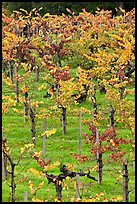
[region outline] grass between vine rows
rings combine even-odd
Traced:
[[[47,138],[46,145],[46,161],[50,159],[52,164],[57,161],[63,164],[71,163],[74,167],[74,170],[79,171],[81,168],[84,172],[88,172],[88,168],[92,168],[96,165],[96,161],[94,157],[90,152],[90,148],[84,142],[84,133],[90,133],[88,126],[84,124],[84,120],[92,118],[92,116],[86,113],[82,113],[82,141],[81,154],[89,157],[92,159],[84,163],[80,163],[70,156],[70,152],[78,153],[78,141],[79,133],[78,114],[73,114],[74,106],[67,111],[67,131],[66,135],[62,135],[61,118],[61,112],[54,113],[51,117],[47,117],[47,131],[55,128],[57,129],[56,133]],[[15,169],[15,175],[16,191],[15,196],[16,202],[24,202],[24,192],[28,191],[28,202],[31,202],[33,195],[31,194],[28,182],[30,179],[36,188],[43,180],[45,185],[36,193],[36,198],[49,201],[50,202],[54,202],[56,194],[54,186],[52,183],[48,184],[47,178],[40,178],[27,171],[31,168],[41,171],[43,170],[37,165],[37,161],[31,159],[29,153],[26,153],[23,157],[19,165]],[[109,200],[123,195],[122,178],[120,179],[120,183],[117,181],[118,175],[114,170],[114,168],[122,171],[122,165],[114,163],[109,164],[105,163],[108,154],[103,154],[103,160],[104,164],[103,169],[103,176],[102,185],[99,185],[97,182],[90,180],[86,177],[80,177],[80,193],[82,198],[96,197],[96,195],[102,192],[106,192],[105,197]],[[23,115],[16,113],[11,108],[9,112],[2,116],[2,125],[4,129],[2,137],[7,139],[7,143],[11,150],[11,154],[14,161],[16,163],[20,154],[20,148],[31,142],[30,121],[24,123],[24,119]],[[38,107],[37,112],[42,106],[46,109],[53,104],[49,98],[43,99],[44,90],[37,91],[38,87],[44,82],[40,78],[39,82],[30,81],[29,87],[33,89],[33,97],[34,101],[43,101],[45,102]],[[73,198],[76,198],[76,188],[75,190],[76,177],[68,180],[63,181],[62,202],[73,201]],[[44,132],[44,119],[36,119],[36,143],[34,149],[37,152],[43,150],[43,137],[41,137],[42,132]],[[134,171],[132,162],[130,162],[128,166],[129,176],[129,192],[129,202],[135,202],[134,188],[135,182]],[[5,181],[2,181],[2,201],[5,202],[12,201],[9,199],[11,190]],[[107,110],[107,104],[104,98],[104,95],[97,91],[97,101],[98,107],[100,107],[104,110]],[[122,137],[126,138],[130,133],[129,130],[122,127],[122,124],[116,124],[116,129],[118,133],[118,137]],[[109,123],[109,113],[105,111],[105,119],[102,123],[102,125],[99,129],[100,133],[108,127]],[[3,95],[14,96],[13,91],[11,90],[4,84],[2,88]],[[87,101],[77,105],[77,107],[84,107],[92,110],[92,103],[87,98]],[[54,169],[47,172],[52,173],[56,175],[60,173],[59,166]],[[129,156],[130,150],[130,145],[123,145],[121,148],[127,151]],[[96,169],[90,173],[97,178],[97,174]],[[23,107],[17,104],[15,107],[23,111]],[[111,170],[113,174],[112,177],[108,171]]]

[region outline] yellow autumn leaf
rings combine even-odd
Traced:
[[[42,90],[40,89],[45,89],[46,87],[43,83],[39,88],[38,86],[38,91]]]
[[[24,153],[26,149],[24,148],[25,147],[21,148],[21,154],[23,154]]]
[[[27,183],[29,183],[29,187],[31,191],[32,194],[36,193],[35,192],[33,185],[31,181],[31,180]]]
[[[37,190],[40,190],[44,184],[44,181],[42,181],[37,188]]]
[[[34,148],[34,144],[28,143],[30,144],[25,144],[25,148],[27,149],[31,148],[30,149]]]
[[[112,146],[115,146],[115,144],[113,140],[111,138],[110,142]]]
[[[42,136],[46,135],[48,137],[53,134],[55,134],[56,130],[57,129],[53,129],[53,130],[46,131],[40,135]]]
[[[56,178],[54,178],[53,181],[56,181]]]
[[[120,7],[119,8],[122,13],[125,13],[125,10]]]
[[[53,164],[45,166],[44,168],[46,171],[49,170],[53,169],[61,164],[59,163],[61,162],[56,161],[58,162],[56,162]]]
[[[41,176],[40,172],[35,169],[31,168],[27,171],[33,173],[35,176],[40,177],[41,177]]]
[[[40,157],[42,155],[42,151],[38,151],[40,152],[34,152],[34,156]]]
[[[68,163],[67,162],[67,166],[69,170],[73,170],[74,168],[72,164]]]
[[[16,108],[12,108],[16,113],[23,114],[23,111],[21,111]]]
[[[44,200],[36,199],[34,196],[32,199],[32,202],[46,202]]]
[[[44,168],[46,171],[51,169],[51,166],[49,165],[45,166],[44,167]]]
[[[62,202],[56,198],[53,200],[56,202]]]
[[[28,13],[28,12],[22,8],[20,8],[20,11],[22,11],[26,13],[27,15]]]
[[[43,20],[45,17],[49,17],[50,15],[51,14],[47,13],[43,16]]]
[[[59,166],[60,165],[60,161],[59,163],[58,161],[54,163],[54,166]]]
[[[71,178],[68,176],[67,175],[66,180],[69,180]]]

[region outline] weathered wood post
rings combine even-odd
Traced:
[[[19,102],[19,88],[18,75],[18,66],[19,65],[15,64],[15,74],[16,78],[15,83],[15,89],[16,97],[16,101]]]
[[[127,166],[128,164],[127,159],[123,158],[122,160],[123,168],[123,200],[124,202],[128,202],[128,170]]]
[[[62,133],[63,135],[66,134],[66,108],[64,107],[62,107]]]
[[[46,135],[44,134],[43,139],[43,159],[45,162],[46,158]],[[46,116],[44,119],[44,132],[46,131]]]
[[[12,202],[15,202],[15,187],[16,189],[15,180],[15,164],[11,161],[13,160],[10,161],[11,165],[11,180],[12,194]]]
[[[28,121],[28,117],[27,119],[28,115],[28,92],[27,87],[25,87],[26,91],[25,89],[24,98],[24,122]]]
[[[13,85],[14,83],[13,74],[14,70],[13,72],[13,67],[10,61],[8,62],[9,68],[9,76],[12,83]]]
[[[80,175],[76,174],[76,199],[80,199],[80,185],[79,176]]]
[[[31,127],[31,133],[32,137],[32,141],[34,144],[36,140],[35,135],[36,134],[35,127],[36,126],[35,123],[35,115],[34,111],[30,106],[30,113]]]
[[[98,179],[98,184],[101,184],[102,182],[102,169],[103,165],[102,160],[102,155],[103,154],[99,153],[98,149],[99,145],[99,135],[97,127],[96,129],[96,135],[97,149],[96,155],[97,161],[97,165]]]
[[[2,180],[5,180],[6,178],[4,165],[4,161],[3,152],[2,155]]]
[[[111,104],[110,107],[110,126],[114,127],[115,120],[114,119],[115,110]]]
[[[4,180],[7,180],[8,176],[7,163],[7,157],[5,153],[4,149],[2,151],[2,176]],[[3,148],[4,148],[5,148],[6,140],[7,139],[3,139],[2,142],[3,144]]]
[[[81,154],[81,150],[82,136],[82,120],[81,122],[82,117],[82,113],[83,112],[79,111],[79,143],[78,148],[80,156]]]
[[[94,84],[92,84],[92,103],[94,110],[94,117],[96,120],[97,110],[96,97],[96,90],[94,86]]]
[[[26,190],[24,193],[24,202],[28,202],[28,192]]]
[[[3,153],[7,159],[10,163],[11,168],[11,172],[8,173],[11,175],[11,185],[10,186],[12,190],[11,191],[12,202],[15,202],[15,191],[16,187],[15,180],[15,167],[16,165],[11,158],[9,154],[9,150],[7,148],[6,139],[4,139],[3,141],[2,139]]]
[[[133,167],[135,170],[135,153],[134,151],[134,156],[133,163]]]
[[[36,77],[36,81],[39,81],[39,73],[40,69],[39,71],[39,66],[36,65],[35,68]]]
[[[27,37],[29,41],[30,39],[30,26],[28,22],[27,24]]]

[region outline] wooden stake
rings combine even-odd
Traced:
[[[24,192],[24,202],[28,202],[28,192],[26,192],[28,191]]]
[[[79,175],[77,173],[76,178],[76,199],[80,199],[80,188]]]
[[[122,161],[123,163],[123,187],[124,185],[123,190],[123,198],[124,196],[123,200],[124,202],[128,202],[128,171],[127,164],[128,164],[126,159],[124,157]]]
[[[27,33],[28,41],[30,38],[30,27],[28,23],[27,25]]]
[[[103,165],[102,160],[102,153],[101,155],[98,151],[98,148],[97,149],[96,155],[97,161],[97,165],[98,165],[97,169],[98,173],[98,184],[101,184],[102,182],[102,169]],[[98,130],[96,127],[96,136],[97,148],[99,143],[99,137]]]
[[[28,117],[27,119],[28,113],[28,92],[25,92],[24,97],[24,122],[28,121]]]
[[[96,127],[96,142],[99,143],[99,138],[98,129]],[[96,156],[97,160],[99,159],[99,155],[98,150],[97,148]]]
[[[115,122],[114,118],[115,110],[111,104],[110,106],[110,126],[114,127],[114,122]]]
[[[9,73],[10,79],[12,83],[13,84],[14,84],[13,77],[13,68],[10,61],[9,63],[8,61],[9,67]]]
[[[10,174],[11,176],[11,185],[10,186],[12,190],[11,194],[12,198],[12,202],[15,202],[15,191],[16,187],[15,180],[15,168],[16,164],[14,164],[12,159],[11,158],[9,154],[9,151],[7,151],[6,139],[4,140],[2,140],[3,150],[3,154],[5,154],[6,159],[10,162],[11,170]]]
[[[43,158],[45,162],[46,160],[46,135],[44,135],[43,138]],[[44,133],[46,130],[46,116],[44,119]]]
[[[97,162],[98,162],[98,184],[101,184],[102,182],[102,169],[103,165],[102,160],[102,154],[99,154],[99,158]]]
[[[96,91],[93,83],[92,85],[92,103],[94,110],[94,118],[96,121],[97,110],[96,97]]]
[[[63,135],[66,134],[66,108],[62,107],[62,133]]]
[[[16,97],[16,101],[19,102],[19,88],[18,83],[19,85],[18,80],[18,69],[15,64],[15,74],[16,78],[15,83],[16,81],[15,85],[16,83],[15,89]]]
[[[82,116],[82,112],[80,110],[79,112],[79,143],[78,148],[80,156],[81,154],[81,146],[82,140],[81,142],[82,138],[82,124],[81,120]]]
[[[133,164],[133,169],[135,169],[135,153],[134,151],[134,155]]]
[[[3,149],[2,154],[2,175],[4,180],[7,180],[8,179],[8,175],[7,164],[7,157]],[[3,139],[3,143],[5,147],[6,141],[6,139]]]
[[[39,66],[35,66],[36,79],[36,81],[39,81]]]
[[[35,123],[35,114],[32,108],[30,108],[30,113],[31,127],[31,133],[32,137],[32,141],[34,144],[36,139],[35,136],[36,133],[35,128],[36,124]]]
[[[5,174],[4,161],[3,152],[2,154],[2,179],[5,180]]]

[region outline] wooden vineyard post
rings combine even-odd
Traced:
[[[25,123],[28,119],[27,117],[28,115],[28,91],[25,91],[24,96],[24,121]]]
[[[19,88],[18,75],[18,67],[17,66],[19,65],[15,65],[15,78],[16,76],[15,85],[15,89],[16,97],[16,101],[19,102]]]
[[[2,180],[5,180],[6,178],[6,174],[5,169],[4,160],[3,151],[2,153]]]
[[[114,118],[115,110],[111,104],[110,106],[110,126],[114,127],[114,122],[115,122]]]
[[[46,135],[44,134],[43,139],[43,159],[45,162],[46,158]],[[44,119],[44,132],[46,131],[46,116]]]
[[[122,88],[121,86],[119,90],[120,94],[120,99],[123,99],[124,97],[124,93],[125,87],[123,85]],[[122,77],[119,77],[119,78],[120,83],[124,82],[123,81]]]
[[[31,107],[30,109],[30,113],[31,127],[31,133],[32,137],[32,141],[34,144],[36,139],[35,136],[36,133],[35,128],[35,115],[33,110],[32,109]]]
[[[19,41],[19,45],[17,49],[17,60],[16,58],[17,63],[15,63],[15,89],[16,97],[16,101],[19,102],[19,85],[18,76],[18,72],[20,64],[19,57],[20,59],[20,49],[19,51],[20,47],[20,39],[21,35],[20,37],[21,34],[19,26],[17,24],[18,27],[16,31],[16,33],[18,37]]]
[[[5,180],[5,174],[4,167],[4,163],[3,152],[2,155],[2,180]]]
[[[98,184],[101,184],[102,182],[102,169],[103,165],[102,160],[102,154],[101,154],[98,152],[98,148],[97,149],[96,155],[97,161],[97,165],[98,179]],[[96,129],[96,136],[97,148],[99,143],[99,136],[97,128]]]
[[[123,200],[124,202],[128,202],[128,174],[127,161],[124,157],[122,161],[123,165],[123,198],[124,196]]]
[[[39,66],[36,65],[35,67],[36,77],[36,81],[39,81]]]
[[[102,166],[103,168],[102,159],[102,154],[98,154],[99,156],[98,161],[97,159],[98,165],[98,184],[102,184]]]
[[[13,84],[14,84],[13,77],[13,68],[10,61],[9,63],[8,61],[9,67],[9,73],[10,79],[12,83]]]
[[[16,164],[13,163],[13,161],[10,156],[8,150],[7,152],[7,148],[6,139],[4,140],[2,140],[3,149],[3,153],[8,161],[10,162],[11,170],[12,171],[8,173],[11,175],[11,185],[10,186],[12,190],[11,194],[12,198],[12,202],[15,202],[15,191],[16,187],[15,180],[15,168]]]
[[[24,192],[24,202],[28,202],[28,192],[26,192],[28,191]]]
[[[79,112],[79,143],[78,148],[80,156],[81,154],[81,141],[82,143],[81,139],[82,141],[82,121],[81,120],[82,116],[82,112],[80,110]]]
[[[59,66],[62,67],[61,59],[60,54],[60,52],[58,51],[56,52],[58,63]],[[57,44],[58,33],[56,31],[56,46]]]
[[[80,199],[80,188],[79,175],[77,173],[76,178],[76,199]]]
[[[8,175],[7,164],[7,157],[3,148],[2,155],[2,176],[4,180],[7,180],[8,179]],[[6,140],[6,139],[3,139],[2,141],[4,145],[5,148]]]
[[[11,180],[12,194],[12,202],[15,202],[15,187],[16,189],[15,180],[15,164],[11,161],[10,160],[11,164]]]
[[[133,163],[133,167],[135,170],[135,153],[134,151],[134,156]]]
[[[62,133],[63,135],[66,134],[66,108],[62,107]]]
[[[27,24],[27,37],[29,41],[30,39],[30,27],[28,22]]]
[[[96,97],[96,90],[94,86],[94,84],[92,84],[92,103],[94,110],[94,117],[96,120],[97,110]]]

